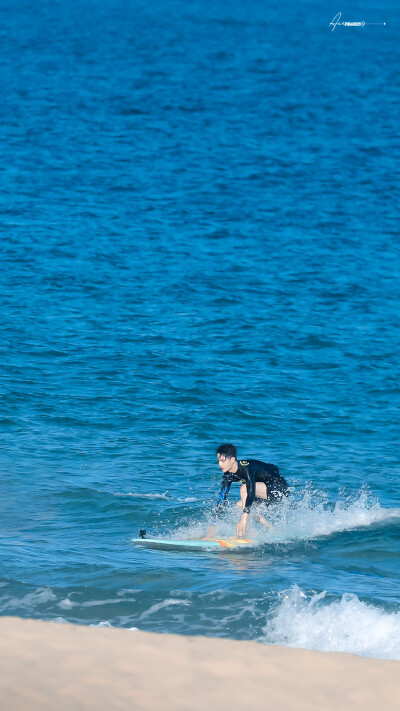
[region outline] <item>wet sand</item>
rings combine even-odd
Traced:
[[[202,711],[223,707],[233,711],[246,709],[276,711],[343,711],[357,709],[365,711],[393,711],[400,708],[400,662],[368,659],[346,654],[312,652],[250,642],[79,626],[13,618],[0,618],[0,705],[4,711],[67,711],[77,710],[116,711]]]

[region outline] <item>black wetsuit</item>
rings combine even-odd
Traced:
[[[275,465],[256,460],[241,460],[237,462],[238,468],[237,473],[225,473],[223,476],[219,499],[216,509],[216,518],[218,518],[222,512],[223,508],[227,501],[228,494],[232,483],[237,482],[246,484],[247,492],[247,496],[244,509],[244,513],[249,513],[251,507],[255,500],[262,501],[267,505],[273,502],[278,501],[289,494],[288,484]],[[256,482],[261,482],[265,483],[267,491],[267,500],[263,499],[256,499],[255,493],[256,487]]]

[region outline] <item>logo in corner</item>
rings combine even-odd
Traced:
[[[382,23],[378,23],[374,22],[374,23],[362,21],[341,21],[342,12],[338,12],[333,19],[329,24],[329,27],[332,27],[333,32],[337,26],[356,27],[364,27],[367,25],[381,25],[385,26],[386,22]]]

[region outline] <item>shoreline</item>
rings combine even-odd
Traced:
[[[344,653],[327,653],[267,645],[254,642],[94,627],[8,617],[1,617],[0,622],[0,700],[7,711],[95,711],[203,711],[224,703],[231,711],[247,708],[292,711],[352,711],[356,709],[374,711],[379,707],[389,711],[398,707],[400,695],[400,662],[392,660],[377,660]]]

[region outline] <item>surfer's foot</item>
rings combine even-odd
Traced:
[[[259,515],[259,522],[261,523],[267,528],[271,530],[274,529],[274,526],[261,515]]]

